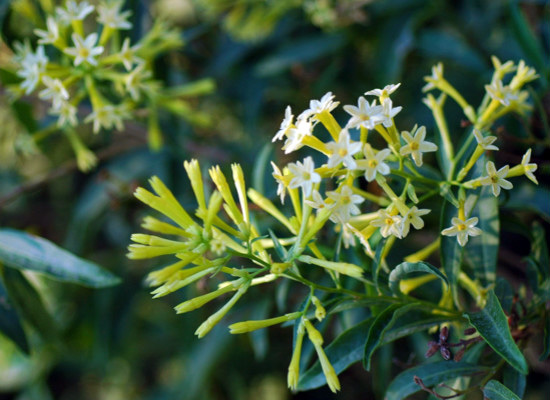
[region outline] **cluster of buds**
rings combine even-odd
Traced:
[[[320,275],[313,272],[322,268],[335,285],[328,292],[341,290],[343,279],[359,281],[367,285],[377,285],[364,277],[365,268],[351,263],[328,260],[317,246],[320,231],[331,221],[339,231],[345,246],[359,246],[371,259],[378,257],[372,248],[386,238],[381,264],[395,240],[407,237],[413,229],[424,229],[423,217],[432,210],[418,207],[427,198],[440,193],[442,186],[458,187],[458,217],[453,219],[453,227],[442,230],[442,235],[456,235],[459,243],[465,245],[469,236],[479,234],[475,218],[465,218],[464,193],[481,185],[492,185],[493,178],[477,177],[463,183],[469,172],[469,161],[457,175],[458,161],[469,154],[474,163],[495,140],[480,134],[488,129],[489,115],[484,112],[487,107],[495,108],[489,101],[475,114],[470,138],[479,142],[474,151],[468,142],[455,158],[441,111],[445,95],[436,101],[430,94],[425,101],[432,109],[442,137],[442,144],[451,154],[451,168],[446,178],[438,180],[423,174],[424,153],[435,152],[439,147],[426,139],[426,127],[413,126],[409,131],[400,131],[393,120],[403,108],[394,106],[390,96],[400,85],[396,84],[365,92],[376,99],[369,102],[361,96],[357,104],[342,107],[350,116],[343,128],[332,114],[339,104],[330,91],[319,100],[312,100],[308,109],[299,114],[295,122],[291,108],[287,107],[284,119],[273,140],[285,140],[283,149],[287,154],[306,146],[320,153],[326,163],[316,167],[314,158],[310,156],[281,168],[272,163],[281,203],[289,196],[294,214],[290,218],[267,197],[252,188],[246,189],[242,167],[235,164],[230,168],[237,198],[219,166],[211,168],[209,174],[214,184],[214,191],[207,196],[199,163],[195,160],[184,163],[198,206],[194,213],[198,221],[183,208],[165,185],[155,176],[150,182],[156,195],[142,188],[137,188],[136,197],[171,220],[173,224],[147,216],[142,226],[153,233],[176,236],[169,239],[154,235],[134,234],[129,249],[129,258],[140,259],[171,255],[179,260],[148,275],[155,297],[163,296],[209,276],[221,279],[214,291],[186,301],[175,307],[178,314],[191,311],[225,294],[234,293],[228,302],[204,322],[195,332],[200,338],[208,333],[251,287],[271,283],[283,278],[299,282],[310,289],[299,310],[266,320],[241,322],[231,325],[231,333],[242,333],[294,320],[296,335],[288,376],[288,387],[296,388],[299,378],[299,364],[303,338],[306,332],[313,345],[330,388],[336,392],[339,388],[338,378],[322,346],[323,338],[311,322],[314,318],[321,320],[326,317],[325,298],[315,294],[328,288],[316,282]],[[265,232],[250,215],[249,201],[276,220],[291,234],[279,239],[272,231]],[[459,95],[442,76],[442,67],[434,67],[438,79],[428,78],[431,86]],[[532,173],[536,167],[527,161],[507,171],[506,177]],[[439,246],[439,240],[414,255],[418,260],[423,259]],[[312,132],[319,126],[326,128],[331,140],[324,142]],[[374,194],[361,186],[372,182],[380,187],[382,195]],[[377,141],[387,146],[376,150],[372,137],[374,133],[380,136]],[[362,212],[361,207],[368,203],[376,211]],[[450,358],[441,342],[434,350],[442,350]],[[474,109],[466,104],[465,114]],[[454,197],[448,189],[445,199]],[[242,265],[244,259],[250,260],[250,264]],[[353,298],[352,291],[345,294]]]
[[[46,16],[44,29],[34,29],[38,45],[34,49],[30,40],[14,44],[15,51],[13,62],[19,82],[8,87],[16,98],[37,93],[39,98],[50,103],[49,113],[56,117],[56,122],[44,132],[62,131],[66,134],[75,152],[79,168],[85,171],[94,167],[97,161],[95,156],[83,143],[75,131],[80,124],[92,124],[94,134],[104,130],[123,130],[126,122],[144,116],[148,121],[150,148],[157,149],[163,144],[159,120],[159,108],[164,108],[183,117],[200,123],[205,121],[205,117],[194,115],[185,97],[203,94],[213,90],[213,84],[208,80],[168,89],[153,77],[152,63],[158,55],[183,46],[181,34],[161,21],[156,21],[146,35],[134,44],[128,36],[124,37],[123,32],[132,29],[131,12],[122,10],[123,0],[103,0],[96,6],[84,1],[67,0],[62,6],[54,6],[53,1],[42,2]],[[41,138],[45,135],[34,135]]]

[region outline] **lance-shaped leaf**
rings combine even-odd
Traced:
[[[522,374],[508,364],[503,367],[502,373],[502,381],[505,386],[513,392],[519,397],[522,398],[525,392],[526,386],[526,375]]]
[[[20,349],[26,353],[28,353],[29,349],[25,333],[22,327],[18,314],[11,303],[6,289],[1,279],[0,280],[0,332],[13,341]]]
[[[91,262],[82,259],[67,251],[60,248],[51,242],[42,238],[23,232],[11,229],[0,229],[0,262],[9,267],[25,270],[30,270],[42,273],[56,280],[75,283],[85,286],[97,288],[111,286],[119,283],[120,279],[108,271]]]
[[[413,263],[409,262],[403,262],[395,267],[391,272],[389,276],[388,283],[390,288],[394,294],[400,294],[399,282],[409,273],[422,272],[428,273],[436,276],[442,280],[448,288],[449,282],[446,276],[441,273],[437,268],[433,266],[428,263],[422,262]]]
[[[490,380],[483,388],[483,394],[485,399],[492,400],[522,400],[517,395],[501,383],[495,380]]]
[[[523,374],[528,374],[528,367],[525,358],[512,337],[506,316],[493,290],[488,293],[486,307],[479,312],[473,313],[466,313],[465,315],[483,338],[489,345],[496,352],[512,366]]]
[[[400,374],[392,381],[385,394],[385,400],[402,400],[422,389],[415,382],[415,377],[420,378],[424,384],[429,387],[458,377],[471,375],[481,373],[489,370],[489,368],[477,365],[470,364],[463,362],[441,361],[421,365],[408,369]]]
[[[20,316],[26,321],[43,337],[48,340],[54,341],[60,336],[54,320],[46,309],[38,292],[18,270],[11,268],[3,268],[1,271],[2,279],[10,299],[10,300]]]
[[[482,285],[486,286],[494,283],[496,278],[496,269],[499,240],[500,225],[498,203],[498,198],[493,195],[490,186],[485,186],[481,190],[476,204],[470,217],[477,217],[479,220],[477,227],[484,231],[481,235],[470,237],[466,250],[467,257],[473,267],[475,278],[479,280]]]
[[[386,333],[403,314],[418,306],[418,303],[406,304],[408,305],[397,304],[391,305],[377,315],[370,328],[367,337],[364,350],[363,360],[363,364],[366,370],[370,370],[372,356],[374,352],[382,343]]]

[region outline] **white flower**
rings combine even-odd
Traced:
[[[537,164],[533,163],[528,163],[530,162],[531,154],[531,149],[528,149],[527,151],[522,158],[521,164],[524,168],[524,172],[528,179],[529,179],[533,182],[538,185],[538,182],[536,178],[533,173],[533,172],[537,170]]]
[[[132,71],[125,76],[124,81],[127,90],[134,101],[138,101],[140,97],[140,90],[146,85],[143,85],[143,81],[151,77],[152,73],[148,70],[145,70],[145,64],[141,64]]]
[[[108,2],[102,1],[98,7],[98,16],[97,21],[102,24],[116,29],[132,29],[132,24],[126,20],[131,14],[131,11],[119,12],[123,4],[122,0],[113,0]]]
[[[68,48],[64,49],[65,53],[75,57],[74,61],[74,65],[78,67],[83,61],[95,66],[97,65],[97,61],[94,57],[103,53],[104,49],[103,46],[94,47],[97,41],[97,33],[93,33],[89,35],[84,39],[76,33],[72,33],[72,39],[75,45],[75,47]]]
[[[47,18],[47,30],[43,30],[35,29],[34,32],[40,38],[38,41],[39,44],[52,44],[56,42],[59,38],[59,28],[56,20],[53,17],[49,16]]]
[[[69,100],[69,94],[65,88],[62,82],[58,79],[53,79],[48,76],[42,77],[42,82],[47,88],[39,92],[39,98],[52,101],[52,107],[55,111],[60,108],[63,101]]]
[[[383,122],[384,118],[384,109],[382,105],[376,105],[376,99],[370,105],[364,97],[359,97],[358,102],[358,106],[346,105],[343,107],[346,112],[352,116],[348,122],[347,127],[351,128],[355,128],[359,126],[362,126],[367,129],[372,130],[377,125]]]
[[[57,124],[60,128],[67,124],[71,126],[75,126],[78,125],[77,108],[69,102],[62,100],[58,108],[50,110],[50,114],[59,115]]]
[[[120,132],[124,127],[123,120],[130,117],[125,107],[123,106],[106,105],[96,110],[95,110],[85,118],[84,122],[89,122],[93,121],[93,129],[94,133],[98,133],[102,127],[106,129],[110,129],[114,127]]]
[[[498,101],[505,106],[510,106],[511,102],[515,101],[519,99],[518,93],[509,86],[507,85],[505,86],[500,79],[496,79],[489,85],[485,85],[485,88],[490,97]]]
[[[391,84],[386,86],[382,89],[374,89],[369,91],[364,94],[366,95],[370,95],[377,96],[383,99],[383,98],[387,98],[391,94],[397,90],[401,84],[402,83],[397,83],[399,84]]]
[[[306,118],[301,119],[299,118],[297,122],[295,127],[293,127],[288,130],[287,139],[282,149],[285,150],[285,154],[288,154],[296,150],[297,150],[303,146],[302,141],[303,138],[312,134],[312,124],[310,120]]]
[[[397,215],[392,215],[386,210],[380,209],[378,212],[378,217],[372,220],[371,223],[372,226],[379,227],[381,235],[385,238],[392,234],[398,238],[402,238],[402,231],[401,233],[402,226],[401,217]]]
[[[24,64],[22,69],[18,70],[16,74],[20,77],[25,79],[20,84],[21,89],[25,90],[26,95],[30,94],[36,87],[41,77],[41,75],[44,71],[44,68],[41,68],[38,64],[34,64],[30,65],[28,64]]]
[[[493,142],[497,140],[497,137],[493,136],[491,136],[483,137],[482,133],[478,129],[474,129],[474,135],[479,146],[480,146],[485,150],[491,150],[498,151],[498,147],[492,144]]]
[[[311,198],[305,201],[309,206],[313,208],[318,210],[323,209],[323,208],[332,206],[332,204],[327,204],[321,195],[317,190],[313,190],[312,193]]]
[[[392,100],[388,98],[385,98],[383,102],[383,110],[382,114],[383,118],[382,122],[384,126],[388,128],[392,126],[393,124],[393,119],[402,109],[402,107],[400,106],[393,108],[392,104]]]
[[[410,225],[412,224],[414,228],[418,230],[424,228],[424,221],[420,217],[429,213],[432,210],[426,209],[418,209],[415,205],[409,209],[409,211],[403,216],[401,224],[401,233],[403,237],[407,236],[410,229]]]
[[[339,191],[331,191],[326,193],[328,198],[335,202],[331,205],[332,211],[330,218],[333,222],[347,223],[352,216],[360,214],[360,210],[356,204],[361,204],[364,200],[362,196],[354,194],[351,188],[347,185],[343,185]]]
[[[470,218],[465,221],[459,218],[455,217],[451,221],[453,226],[448,228],[444,229],[441,233],[446,236],[456,236],[459,244],[464,247],[468,241],[468,236],[477,236],[482,233],[481,229],[474,227],[479,222],[477,217]]]
[[[342,162],[347,169],[356,169],[356,163],[353,155],[361,151],[362,146],[361,142],[352,142],[350,139],[349,133],[347,129],[342,129],[339,135],[338,142],[330,142],[326,144],[326,148],[331,152],[327,165],[329,169],[337,166]]]
[[[376,178],[376,174],[379,173],[383,175],[386,175],[390,173],[390,167],[383,161],[390,155],[391,151],[388,149],[384,149],[375,154],[372,148],[369,143],[366,143],[363,152],[366,158],[362,160],[356,160],[358,170],[359,169],[365,169],[365,177],[369,183]]]
[[[488,176],[484,177],[480,179],[480,183],[484,186],[491,185],[494,196],[498,196],[500,194],[501,188],[509,190],[513,187],[512,183],[504,179],[508,172],[509,168],[508,164],[497,171],[493,162],[489,161],[486,165]]]
[[[126,70],[129,71],[132,69],[133,64],[140,64],[144,62],[144,60],[140,58],[135,55],[137,50],[142,46],[138,44],[130,47],[130,38],[126,38],[123,43],[119,55]]]
[[[403,139],[405,140],[407,144],[400,148],[400,154],[403,155],[411,154],[414,161],[417,166],[422,166],[422,153],[436,151],[438,147],[433,143],[424,140],[426,135],[426,131],[424,125],[417,129],[417,125],[415,125],[410,133],[407,131],[403,131],[402,134]]]
[[[45,53],[44,46],[41,45],[37,47],[36,52],[33,52],[28,41],[23,45],[16,43],[16,61],[22,66],[16,73],[16,75],[24,79],[19,86],[25,90],[25,94],[30,94],[36,87],[40,80],[42,73],[44,72],[49,61]]]
[[[275,135],[272,140],[272,142],[283,139],[285,135],[287,135],[292,126],[293,118],[292,112],[290,106],[287,106],[285,110],[285,116],[280,126],[279,130]]]
[[[355,239],[355,235],[352,229],[350,229],[350,225],[346,223],[347,224],[342,224],[342,237],[344,246],[346,249],[350,247],[355,247],[356,240]]]
[[[56,8],[57,14],[60,19],[65,23],[68,24],[72,21],[78,20],[82,20],[89,14],[94,11],[94,6],[89,4],[86,0],[79,3],[75,1],[71,0],[66,3],[65,8],[59,7]]]
[[[271,160],[271,164],[273,169],[272,177],[273,176],[278,184],[277,191],[277,195],[280,196],[281,203],[284,204],[285,195],[286,193],[285,183],[283,179],[283,174],[276,164],[272,161]]]
[[[306,110],[301,114],[302,118],[313,116],[313,120],[316,120],[315,115],[322,113],[324,111],[330,112],[339,105],[339,102],[333,102],[334,96],[332,92],[328,92],[319,100],[310,100],[309,109]]]
[[[309,197],[312,191],[313,185],[321,181],[321,176],[314,171],[315,167],[312,157],[307,157],[303,160],[303,164],[298,161],[297,163],[289,163],[288,168],[290,172],[293,176],[290,182],[288,187],[292,189],[295,188],[302,187],[303,192],[305,197]]]

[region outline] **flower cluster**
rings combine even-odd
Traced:
[[[319,362],[331,390],[338,391],[340,386],[337,375],[323,348],[323,337],[310,321],[325,319],[328,296],[320,296],[318,292],[337,293],[343,287],[342,280],[362,283],[379,295],[377,274],[370,281],[364,274],[366,267],[328,258],[317,245],[322,230],[332,222],[345,246],[356,246],[376,263],[389,270],[384,260],[394,243],[425,227],[426,214],[440,214],[422,206],[426,200],[439,194],[442,202],[448,202],[457,208],[457,216],[441,223],[452,223],[440,233],[456,237],[461,246],[466,245],[469,237],[482,234],[476,217],[470,217],[472,206],[466,206],[468,196],[480,196],[479,186],[490,186],[495,197],[513,185],[506,179],[524,174],[533,179],[536,166],[530,162],[530,149],[521,164],[513,167],[506,166],[497,171],[493,161],[485,161],[487,151],[496,151],[495,138],[488,134],[494,116],[527,109],[526,103],[513,101],[506,105],[488,95],[477,113],[443,77],[443,66],[435,66],[426,90],[439,89],[444,93],[437,100],[430,94],[424,101],[433,111],[443,149],[428,140],[426,127],[414,125],[406,130],[398,129],[395,119],[403,108],[394,104],[390,96],[399,88],[399,84],[365,92],[373,100],[360,96],[356,105],[344,105],[345,123],[341,125],[335,117],[339,104],[331,92],[314,101],[295,118],[290,106],[286,108],[284,119],[272,141],[284,141],[282,148],[287,154],[306,147],[318,153],[281,167],[272,162],[273,173],[281,203],[289,196],[293,212],[290,218],[272,201],[251,187],[247,191],[241,166],[234,164],[231,169],[236,197],[220,167],[213,167],[208,171],[216,189],[207,197],[199,163],[195,160],[184,164],[198,205],[193,218],[159,179],[154,177],[150,182],[156,194],[139,187],[136,197],[171,220],[172,224],[147,216],[142,226],[152,232],[177,237],[169,239],[154,235],[134,234],[128,255],[135,260],[173,254],[178,260],[148,275],[155,297],[163,296],[208,276],[215,276],[221,280],[213,291],[175,306],[178,313],[191,311],[227,293],[234,293],[229,301],[197,328],[196,334],[201,337],[208,333],[250,288],[283,279],[293,280],[309,288],[301,307],[284,315],[264,320],[239,322],[230,326],[231,333],[242,333],[294,320],[295,332],[294,348],[288,372],[288,387],[296,388],[299,380],[302,343],[306,334],[316,350]],[[456,99],[473,123],[463,147],[455,154],[442,111],[446,95]],[[273,231],[265,232],[250,215],[249,201],[276,220],[290,234],[279,238]],[[429,154],[441,150],[447,158],[438,178],[427,174],[424,164]],[[422,260],[439,247],[440,238],[410,259]],[[520,63],[512,83],[520,73],[525,84],[536,75]],[[483,161],[488,176],[473,176],[472,168]],[[319,266],[325,273],[323,284],[317,283]],[[347,290],[341,296],[362,296],[359,292]],[[335,288],[325,286],[327,278],[333,281]],[[497,72],[504,67],[495,61]],[[447,291],[443,295],[441,304],[445,304]],[[243,259],[251,260],[248,265],[242,265]]]
[[[44,2],[46,18],[44,27],[34,30],[37,40],[37,48],[32,48],[30,40],[20,43],[15,43],[14,68],[21,81],[9,88],[16,97],[37,93],[39,98],[50,104],[49,113],[56,118],[56,125],[47,131],[64,131],[75,151],[80,169],[88,170],[96,164],[96,157],[84,145],[75,130],[81,124],[91,124],[96,134],[102,130],[123,130],[126,122],[145,115],[148,120],[150,146],[154,149],[161,147],[162,139],[159,123],[158,109],[163,108],[189,119],[201,119],[191,115],[190,105],[183,98],[210,92],[213,88],[212,82],[206,80],[189,85],[168,89],[163,88],[161,83],[153,78],[152,63],[156,57],[164,52],[181,47],[183,43],[179,32],[170,28],[161,21],[156,21],[150,31],[135,44],[123,33],[132,29],[131,12],[122,10],[123,0],[102,0],[95,6],[86,1],[66,0],[64,4],[54,8],[53,2]]]

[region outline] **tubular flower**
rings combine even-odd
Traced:
[[[489,161],[486,165],[488,176],[484,177],[479,180],[480,184],[484,186],[490,185],[492,187],[492,191],[495,197],[500,194],[501,188],[509,190],[513,187],[512,183],[504,179],[508,175],[509,166],[507,165],[501,168],[497,171],[493,162]]]
[[[453,226],[448,228],[444,229],[441,233],[446,236],[457,236],[458,243],[463,247],[465,246],[468,241],[468,236],[477,236],[482,233],[481,229],[474,226],[479,222],[477,217],[470,218],[465,220],[455,217],[456,218],[452,218],[451,222]]]
[[[415,125],[410,133],[404,130],[401,135],[407,144],[400,148],[400,155],[406,155],[411,154],[414,161],[417,166],[422,166],[422,153],[427,152],[431,152],[436,151],[438,147],[433,143],[424,140],[426,135],[426,131],[424,125],[417,129],[417,126]]]

